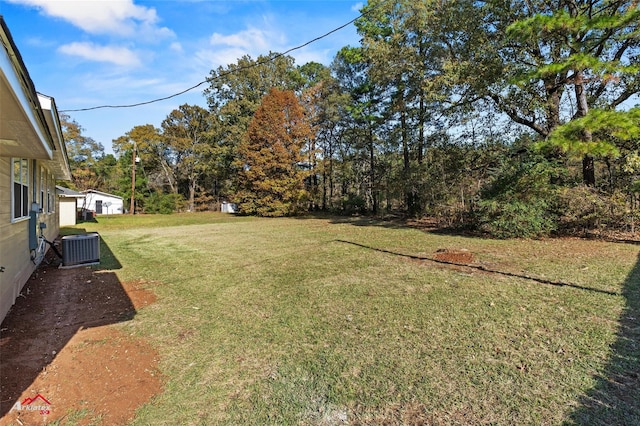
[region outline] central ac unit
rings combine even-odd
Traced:
[[[62,267],[78,266],[85,265],[98,264],[100,261],[100,239],[99,234],[95,233],[88,233],[90,234],[72,235],[62,237],[63,262]]]

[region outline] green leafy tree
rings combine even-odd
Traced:
[[[260,55],[256,60],[247,55],[241,58],[235,63],[211,71],[207,80],[210,85],[204,92],[208,104],[209,110],[214,117],[216,125],[214,129],[215,133],[212,137],[215,141],[216,151],[215,161],[219,164],[218,170],[227,170],[220,177],[220,181],[224,182],[223,192],[231,193],[237,172],[234,168],[238,146],[246,133],[250,122],[262,99],[272,88],[297,91],[302,87],[303,80],[294,64],[293,57],[272,53],[268,55]]]
[[[146,174],[141,170],[135,174],[135,182],[133,182],[132,167],[132,163],[134,160],[134,152],[132,148],[119,153],[112,177],[113,181],[112,183],[117,189],[112,192],[124,198],[125,209],[131,212],[131,202],[132,188],[134,192],[134,205],[136,212],[144,212],[144,203],[145,195],[153,191],[150,187]]]
[[[118,162],[120,195],[130,202],[133,189],[135,211],[145,211],[145,199],[152,193],[162,194],[167,193],[174,194],[178,191],[175,167],[170,149],[159,129],[150,124],[135,126],[124,135],[114,140],[112,145],[115,153],[119,155]],[[135,173],[135,182],[131,182]]]
[[[116,183],[118,171],[117,170],[117,158],[112,154],[106,154],[99,159],[96,163],[96,173],[101,178],[102,184],[98,189],[108,193],[119,194],[119,189]]]
[[[556,163],[547,160],[537,152],[531,149],[531,141],[526,137],[512,145],[504,161],[497,169],[492,179],[484,185],[475,215],[479,229],[495,237],[502,238],[534,238],[548,236],[558,228],[558,201],[556,185],[552,184],[560,172]]]
[[[68,114],[60,114],[60,122],[68,154],[70,166],[72,173],[74,187],[79,190],[95,189],[102,190],[105,182],[106,175],[98,172],[98,163],[104,156],[104,147],[93,139],[83,134],[84,130],[81,125],[71,118]]]
[[[151,214],[170,214],[183,209],[185,205],[184,197],[180,194],[171,193],[169,194],[155,191],[157,192],[144,193],[143,201],[144,213]]]
[[[114,140],[112,145],[115,153],[121,156],[134,151],[138,161],[139,174],[144,175],[150,188],[155,191],[174,193],[178,193],[175,158],[170,146],[162,134],[161,130],[150,124],[135,126],[124,135]],[[128,168],[132,167],[133,158],[130,154]],[[127,173],[131,177],[131,170]]]
[[[207,157],[211,152],[211,147],[209,140],[211,129],[211,124],[208,111],[198,106],[193,106],[185,104],[170,113],[162,123],[163,139],[171,151],[178,176],[182,178],[186,184],[187,188],[188,209],[195,212],[195,199],[201,178],[206,171]]]
[[[238,155],[237,166],[239,170],[238,185],[239,189],[235,197],[242,214],[256,214],[262,216],[279,216],[297,214],[304,206],[307,195],[304,184],[308,174],[304,169],[305,160],[303,150],[312,136],[311,130],[303,109],[293,91],[272,90],[264,97],[251,122],[245,137],[238,147]]]
[[[323,124],[326,124],[325,108],[329,107],[331,94],[327,89],[333,80],[330,74],[330,69],[322,64],[311,62],[297,68],[304,83],[300,96],[301,103],[305,109],[314,137],[309,139],[309,145],[306,149],[308,167],[310,174],[308,181],[308,189],[310,197],[310,209],[326,208],[326,197],[320,197],[320,186],[324,186],[324,181],[327,176],[324,172],[324,160],[326,153],[323,143],[327,140],[319,138]]]
[[[351,159],[345,164],[350,163],[351,171],[344,170],[344,175],[347,180],[350,174],[355,184],[354,188],[347,188],[347,182],[343,182],[343,195],[348,200],[352,198],[363,199],[365,204],[372,213],[377,214],[380,200],[379,185],[381,178],[378,161],[379,146],[382,140],[380,136],[383,130],[385,105],[385,91],[370,77],[370,66],[362,48],[346,47],[338,52],[332,67],[342,90],[349,95],[349,101],[346,106],[345,124],[346,128],[343,134],[343,141],[344,157]]]
[[[424,189],[423,164],[427,138],[427,129],[437,110],[438,94],[430,89],[428,82],[441,71],[442,46],[434,40],[434,30],[432,26],[439,2],[429,1],[397,0],[393,1],[371,0],[363,9],[363,16],[356,21],[358,32],[363,36],[362,43],[363,55],[370,67],[369,75],[391,100],[386,106],[385,117],[390,134],[398,143],[401,148],[402,162],[401,177],[407,210],[411,215],[419,214],[422,209],[420,198]]]
[[[462,0],[455,4],[468,24],[467,32],[462,35],[459,20],[450,20],[447,28],[443,28],[443,43],[449,47],[448,74],[458,88],[459,97],[453,99],[460,105],[490,101],[514,122],[527,127],[565,152],[582,156],[582,179],[588,186],[596,183],[594,156],[616,155],[616,146],[605,138],[594,139],[594,129],[604,129],[616,110],[615,127],[621,126],[621,106],[640,91],[640,11],[636,0],[580,0],[560,1],[527,0],[475,2],[471,0]]]
[[[338,190],[341,186],[339,177],[341,145],[346,127],[345,119],[350,95],[342,89],[337,79],[331,76],[319,82],[312,95],[314,108],[313,125],[315,132],[316,147],[319,152],[318,165],[318,172],[321,176],[321,199],[320,203],[323,210],[334,210],[338,205]]]

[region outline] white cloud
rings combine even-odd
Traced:
[[[139,66],[141,62],[133,51],[124,47],[106,46],[99,46],[86,42],[75,42],[58,47],[58,50],[62,53],[73,56],[77,56],[88,60],[100,62],[106,62],[127,67],[134,67]]]
[[[274,34],[267,31],[255,28],[249,28],[249,29],[241,31],[235,34],[228,35],[224,35],[217,33],[213,34],[210,39],[210,44],[214,46],[227,46],[231,48],[242,49],[248,52],[263,51],[268,48],[274,38],[278,38]]]
[[[69,1],[35,0],[8,0],[14,3],[35,7],[42,13],[54,17],[61,18],[89,33],[96,34],[110,34],[128,37],[135,35],[147,37],[165,37],[175,35],[172,31],[165,27],[158,27],[159,20],[154,8],[135,5],[132,0],[119,0],[115,1],[99,0]]]
[[[266,55],[270,52],[279,52],[287,50],[286,43],[286,37],[283,32],[269,28],[269,18],[264,18],[266,28],[250,27],[232,34],[226,34],[215,33],[210,36],[208,46],[196,52],[196,59],[205,67],[209,69],[221,66],[237,63],[238,59],[246,55],[250,56],[254,59],[261,55]]]
[[[202,46],[194,53],[192,62],[199,69],[207,72],[220,66],[225,67],[231,64],[236,64],[240,58],[248,54],[254,60],[261,55],[266,55],[270,52],[282,53],[295,47],[288,39],[287,34],[281,30],[279,25],[273,22],[269,17],[264,17],[263,21],[264,27],[250,26],[240,31],[228,34],[214,33],[209,37],[207,46]],[[301,49],[297,49],[287,54],[295,58],[296,64],[300,65],[310,62],[318,62],[326,65],[330,64],[337,49],[332,45],[328,47],[317,42],[312,46],[307,46]],[[292,25],[288,30],[300,40],[299,44],[308,41],[313,35],[300,29],[300,25]],[[325,26],[329,29],[333,24],[329,22]],[[345,41],[340,37],[338,43]]]
[[[365,5],[361,2],[357,2],[359,3],[354,4],[351,9],[352,11],[360,13],[361,10],[364,6]]]
[[[177,52],[183,52],[183,48],[180,42],[172,42],[169,47],[170,49],[171,50]]]

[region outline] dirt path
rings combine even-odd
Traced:
[[[0,426],[13,424],[20,425],[46,424],[62,418],[61,425],[73,420],[80,424],[123,425],[134,416],[136,409],[161,391],[162,381],[157,369],[158,355],[148,343],[125,332],[126,328],[114,325],[131,320],[139,309],[155,301],[155,295],[147,289],[145,283],[121,283],[112,271],[96,271],[86,266],[70,269],[60,269],[52,265],[41,266],[25,285],[20,296],[0,327]]]

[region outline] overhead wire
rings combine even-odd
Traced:
[[[207,83],[221,78],[231,74],[249,69],[269,63],[292,52],[303,48],[329,36],[349,26],[359,19],[366,16],[390,0],[384,0],[367,11],[352,19],[348,22],[335,28],[330,31],[304,43],[289,49],[281,53],[277,53],[270,56],[266,59],[247,65],[223,72],[210,79],[208,78],[186,89],[170,95],[146,101],[131,104],[115,105],[103,105],[84,108],[60,110],[60,112],[79,112],[110,108],[110,109],[131,108],[159,102],[177,97],[189,92]]]

